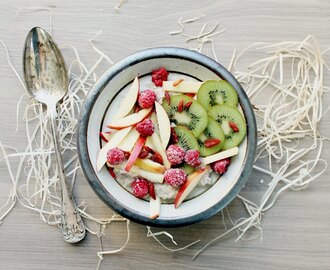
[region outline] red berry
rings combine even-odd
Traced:
[[[182,163],[183,160],[185,155],[185,151],[180,147],[177,145],[170,145],[167,150],[166,152],[167,156],[168,159],[172,166],[173,165],[177,165],[181,163]]]
[[[145,145],[143,147],[145,151],[146,151],[151,154],[155,154],[155,151],[151,148]]]
[[[211,166],[213,170],[214,171],[219,174],[222,175],[226,172],[230,164],[230,159],[228,158],[220,160],[219,160],[213,163]]]
[[[187,109],[189,109],[193,102],[194,101],[190,101],[186,103],[184,107]]]
[[[145,90],[141,92],[139,96],[138,101],[139,106],[145,109],[151,108],[154,104],[156,100],[156,95],[154,91],[152,90]]]
[[[154,127],[153,123],[150,119],[146,119],[136,125],[136,129],[140,134],[141,136],[146,137],[150,136],[152,135],[154,131]]]
[[[164,176],[164,181],[174,187],[180,187],[186,180],[187,175],[186,174],[182,169],[175,168],[173,169],[169,169],[165,171]]]
[[[139,198],[143,198],[144,197],[148,194],[149,190],[149,184],[147,180],[143,178],[136,178],[131,184],[132,189],[133,193],[133,195]]]
[[[112,165],[117,165],[124,161],[125,159],[125,153],[120,149],[116,147],[111,149],[107,152],[107,161]]]
[[[165,97],[166,102],[167,100],[168,105],[172,104],[171,103],[171,98],[168,92],[169,91],[165,91],[165,95],[164,93]]]
[[[189,165],[194,167],[198,167],[201,163],[201,162],[199,158],[200,152],[197,150],[191,149],[186,152],[184,159],[185,163]]]
[[[116,175],[113,169],[114,168],[108,167],[108,171],[111,176],[115,179],[116,179]]]
[[[138,157],[138,158],[143,159],[145,159],[149,154],[149,152],[143,149],[142,149],[139,154]]]
[[[166,69],[162,67],[162,68],[157,69],[152,71],[152,81],[155,85],[156,86],[163,86],[163,81],[166,81],[168,77],[168,73]]]

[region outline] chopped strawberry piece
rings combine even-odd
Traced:
[[[230,127],[233,131],[234,132],[239,132],[239,128],[237,126],[234,122],[228,122],[228,123]]]
[[[190,101],[186,103],[184,107],[187,109],[189,109],[193,102],[194,101]]]
[[[151,156],[150,160],[151,159],[153,161],[158,163],[162,165],[164,164],[163,161],[163,159],[161,155],[157,152],[155,152],[155,154]]]
[[[204,141],[204,145],[207,149],[208,148],[218,145],[218,144],[222,142],[221,141],[220,139],[212,138],[208,138],[210,139],[207,139]]]
[[[143,159],[145,159],[149,154],[149,152],[145,150],[141,150],[141,151],[138,156],[138,158]]]
[[[178,105],[177,110],[180,114],[183,110],[184,106],[184,100],[181,100]]]
[[[171,144],[175,144],[178,143],[178,137],[176,133],[174,128],[171,128],[171,136],[170,140],[171,138],[170,142]]]
[[[165,99],[167,102],[169,106],[171,103],[171,98],[168,92],[166,90],[164,96],[165,94]]]
[[[113,169],[114,168],[108,167],[108,171],[113,178],[116,179],[116,175]]]
[[[154,186],[154,183],[153,182],[149,182],[149,193],[150,197],[154,199],[155,201],[156,197]]]

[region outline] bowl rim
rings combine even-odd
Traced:
[[[98,196],[105,204],[124,217],[141,224],[158,227],[178,227],[193,224],[205,220],[221,211],[224,208],[234,199],[245,184],[252,170],[256,151],[257,137],[257,128],[256,121],[252,106],[248,97],[243,88],[233,75],[224,67],[216,61],[205,55],[195,51],[177,47],[155,47],[139,51],[126,57],[109,68],[97,81],[87,95],[81,110],[77,128],[77,146],[79,161],[84,174],[87,181]],[[98,97],[111,79],[130,66],[145,60],[155,59],[153,58],[177,58],[187,60],[203,66],[231,84],[237,92],[239,97],[239,102],[245,116],[247,124],[247,145],[246,154],[242,166],[242,171],[234,185],[228,193],[219,201],[214,205],[206,210],[197,214],[191,216],[174,219],[153,219],[131,212],[119,201],[113,198],[109,192],[105,189],[99,180],[94,170],[88,154],[87,139],[88,124],[91,111]]]

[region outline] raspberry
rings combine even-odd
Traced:
[[[112,165],[117,165],[124,161],[125,159],[125,153],[120,149],[116,147],[111,149],[107,152],[107,161]]]
[[[166,81],[168,77],[168,73],[166,69],[162,67],[162,68],[157,69],[152,71],[152,81],[155,85],[156,86],[163,86],[163,81]]]
[[[180,187],[186,180],[187,175],[186,174],[182,169],[175,168],[173,169],[169,169],[165,171],[164,176],[164,181],[174,187]]]
[[[181,163],[182,163],[183,160],[185,155],[185,151],[180,147],[176,145],[170,145],[167,150],[166,152],[167,156],[168,159],[172,166],[173,165],[177,165]]]
[[[153,123],[150,119],[146,119],[136,125],[136,129],[140,134],[141,136],[146,137],[150,136],[152,135],[154,131],[154,127]]]
[[[144,197],[148,194],[149,190],[149,184],[147,180],[143,178],[136,178],[131,184],[132,189],[133,193],[133,195],[139,198],[143,198]]]
[[[193,150],[188,150],[185,155],[184,159],[185,163],[189,165],[194,167],[198,167],[201,163],[200,158],[199,160],[199,156],[200,154],[198,150],[191,149]]]
[[[211,166],[214,172],[219,173],[221,175],[222,175],[226,172],[230,164],[230,159],[228,158],[220,160],[219,160],[213,163]]]
[[[138,101],[139,106],[145,109],[151,108],[154,104],[156,100],[156,95],[154,91],[150,90],[145,90],[141,92],[139,96]]]

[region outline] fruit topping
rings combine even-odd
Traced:
[[[192,149],[190,150],[188,150],[185,155],[184,160],[186,164],[191,166],[194,167],[198,167],[201,163],[200,159],[199,158],[200,154],[198,150]]]
[[[211,168],[214,169],[212,170],[219,174],[222,175],[226,172],[230,164],[230,159],[228,158],[224,159],[214,162],[216,163],[211,164]]]
[[[165,99],[162,104],[169,117],[170,121],[177,125],[182,125],[186,127],[193,132],[194,136],[198,137],[203,131],[207,125],[208,119],[207,113],[203,107],[195,100],[185,95],[175,95],[171,96],[171,100],[170,105]],[[189,102],[193,103],[187,107],[183,105]]]
[[[143,108],[143,109],[147,109],[153,107],[154,104],[156,100],[156,95],[154,91],[149,89],[141,92],[139,96],[138,101],[139,106]]]
[[[173,168],[175,169],[170,169],[165,171],[164,176],[164,181],[174,187],[180,187],[186,180],[187,175],[186,174],[183,170],[178,168]]]
[[[185,152],[180,146],[176,145],[170,145],[167,150],[166,153],[168,159],[172,166],[173,165],[179,165],[183,161],[185,154]]]
[[[136,178],[131,184],[132,192],[133,190],[133,195],[139,198],[142,198],[146,196],[149,192],[149,184],[147,180],[143,178]]]
[[[155,85],[156,86],[163,86],[163,81],[167,81],[168,77],[168,73],[166,69],[163,67],[152,71],[152,81]]]
[[[176,126],[174,129],[177,139],[177,144],[186,151],[190,149],[194,149],[199,150],[198,142],[197,141],[192,132],[189,130],[184,126]]]
[[[208,113],[215,120],[219,123],[224,133],[225,137],[225,142],[223,146],[224,150],[232,148],[238,145],[244,138],[246,134],[246,124],[244,119],[242,115],[238,110],[239,109],[224,104],[222,105],[217,105],[211,108]]]
[[[225,105],[236,107],[238,103],[238,96],[234,88],[228,82],[223,80],[218,81],[210,80],[203,83],[198,91],[197,95],[197,99],[200,104],[208,111],[210,108],[219,104],[227,104]]]
[[[146,119],[136,125],[136,129],[140,134],[141,136],[146,137],[150,136],[152,135],[154,131],[154,127],[153,123],[150,119]]]
[[[163,159],[159,152],[155,152],[151,157],[150,159],[153,161],[158,163],[162,165],[164,164]]]
[[[152,199],[156,200],[156,196],[155,191],[154,184],[153,182],[149,182],[149,194]]]
[[[117,165],[121,163],[125,160],[125,153],[120,149],[116,147],[111,149],[107,152],[107,162],[112,165]]]

